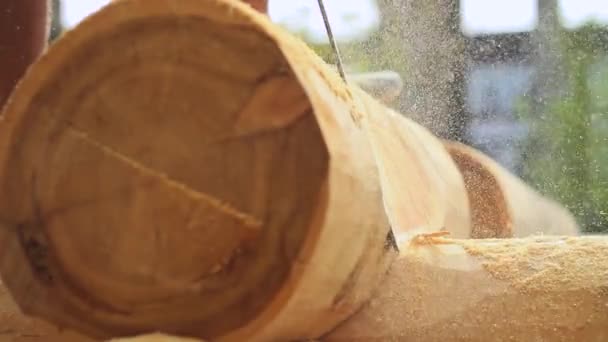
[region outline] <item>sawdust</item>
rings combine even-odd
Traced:
[[[599,293],[606,290],[608,283],[608,242],[600,238],[546,237],[539,236],[526,239],[494,240],[488,240],[481,243],[476,243],[469,241],[459,241],[469,254],[482,260],[485,268],[495,279],[508,282],[515,289],[519,291],[537,290],[548,291],[563,291],[576,290],[583,286]]]
[[[417,235],[409,242],[409,246],[406,246],[406,248],[411,247],[416,247],[426,245],[434,245],[448,243],[447,241],[438,239],[450,235],[450,232],[444,231],[435,232],[426,234],[421,234]]]
[[[400,258],[395,262],[382,287],[368,306],[327,336],[328,341],[493,341],[605,341],[608,335],[608,240],[602,237],[534,237],[522,239],[456,240],[431,236],[424,237],[424,243],[414,245],[402,251]]]

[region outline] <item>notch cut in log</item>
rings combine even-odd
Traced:
[[[471,233],[470,207],[464,179],[442,142],[420,126],[381,105],[355,86],[348,86],[306,46],[245,4],[226,0],[120,0],[109,5],[58,40],[30,70],[8,104],[0,129],[0,273],[23,312],[98,338],[135,335],[155,331],[223,341],[257,341],[313,338],[324,334],[359,310],[371,297],[396,255],[387,238],[390,226],[402,240],[439,230],[449,230],[454,237],[468,238]]]

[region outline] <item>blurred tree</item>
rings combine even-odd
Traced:
[[[529,97],[520,104],[519,109],[522,118],[530,127],[524,171],[524,177],[543,192],[554,197],[568,206],[587,232],[608,232],[608,147],[608,75],[608,28],[594,24],[589,24],[575,31],[556,28],[554,34],[557,44],[554,53],[558,54],[560,59],[559,70],[561,82],[556,85],[549,82],[555,77],[551,76],[544,82],[545,86],[559,89],[541,101]]]

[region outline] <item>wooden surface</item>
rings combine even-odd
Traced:
[[[423,239],[403,249],[402,254],[394,263],[381,289],[364,309],[327,336],[323,341],[573,341],[606,341],[608,337],[608,290],[608,239],[604,237],[530,237],[523,239],[454,240],[442,238]]]

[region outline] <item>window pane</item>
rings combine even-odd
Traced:
[[[564,26],[568,28],[574,28],[583,24],[588,21],[598,21],[604,23],[608,23],[608,0],[558,0],[559,4],[561,18]]]
[[[527,32],[532,30],[537,26],[538,16],[537,0],[461,0],[461,30],[467,35],[473,35],[493,33],[522,32]]]

